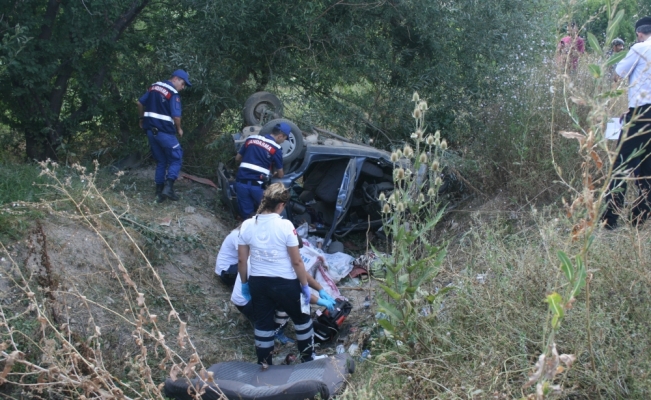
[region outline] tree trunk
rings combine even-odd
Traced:
[[[55,150],[58,140],[58,133],[55,131],[51,131],[46,135],[44,135],[40,132],[31,128],[27,128],[23,131],[25,132],[26,152],[27,161],[43,161],[49,159],[54,161],[58,161],[58,157]]]
[[[129,120],[129,113],[126,109],[122,107],[118,107],[116,111],[118,118],[119,138],[118,149],[123,146],[128,145],[131,134]],[[112,100],[114,104],[123,104],[123,99],[119,89],[111,77],[109,77],[110,83],[110,88]]]

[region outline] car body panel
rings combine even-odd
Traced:
[[[335,232],[337,227],[342,221],[344,217],[352,199],[353,189],[356,183],[358,164],[361,166],[365,159],[360,157],[351,157],[343,177],[338,193],[335,205],[334,222],[332,225],[325,238],[325,243],[328,244],[330,239]]]

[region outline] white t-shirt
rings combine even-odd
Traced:
[[[216,260],[215,271],[216,275],[221,275],[221,271],[226,271],[232,265],[238,263],[238,240],[239,230],[234,230],[228,234],[224,240],[221,246]]]
[[[296,279],[297,276],[292,266],[287,247],[298,247],[298,239],[295,228],[290,221],[282,219],[279,214],[271,213],[269,214],[260,214],[245,221],[241,227],[238,241],[238,245],[248,245],[250,249],[250,276],[280,277],[286,279]]]
[[[616,73],[622,77],[628,77],[629,82],[628,97],[628,104],[629,108],[634,108],[640,106],[651,104],[651,74],[649,70],[651,66],[651,37],[642,42],[636,43],[630,49],[624,58],[616,66]]]

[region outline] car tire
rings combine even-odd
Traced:
[[[287,140],[281,145],[283,150],[283,162],[286,166],[301,156],[305,147],[302,131],[292,122],[286,119],[273,119],[265,124],[261,130],[259,135],[271,134],[274,126],[279,123],[284,122],[288,124],[291,128],[291,132]]]
[[[272,93],[261,91],[263,92],[257,92],[250,96],[246,101],[243,110],[243,116],[247,125],[263,125],[270,119],[282,118],[283,114],[283,109],[282,102]]]

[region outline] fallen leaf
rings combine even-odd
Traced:
[[[559,135],[560,134],[564,137],[570,139],[576,139],[581,140],[585,139],[585,135],[582,134],[578,132],[568,131],[559,131]]]
[[[590,154],[595,163],[597,168],[599,169],[603,166],[603,162],[598,154],[594,151],[592,151],[591,154]]]
[[[191,357],[183,371],[184,376],[188,378],[192,378],[194,374],[196,366],[200,363],[200,359],[196,353],[191,356]]]
[[[142,307],[145,304],[144,293],[138,293],[137,302],[138,306]]]
[[[14,351],[6,357],[3,371],[0,372],[0,384],[4,383],[9,373],[12,369],[14,364],[17,359],[24,359],[24,353],[18,351]]]
[[[585,100],[582,98],[572,96],[570,99],[571,101],[578,105],[584,106],[587,104]]]
[[[170,372],[170,378],[174,381],[176,381],[179,373],[182,372],[181,368],[176,364],[174,364],[171,369]]]
[[[185,340],[188,336],[186,329],[187,324],[184,322],[180,322],[179,332],[178,336],[178,340],[177,342],[180,348],[185,348]]]
[[[576,356],[575,356],[571,354],[561,354],[559,358],[560,358],[560,361],[564,363],[567,367],[568,368],[570,368],[573,363],[576,359]]]
[[[207,382],[212,383],[214,382],[214,373],[211,371],[207,371],[206,369],[202,369],[199,374],[199,375],[203,380]]]

